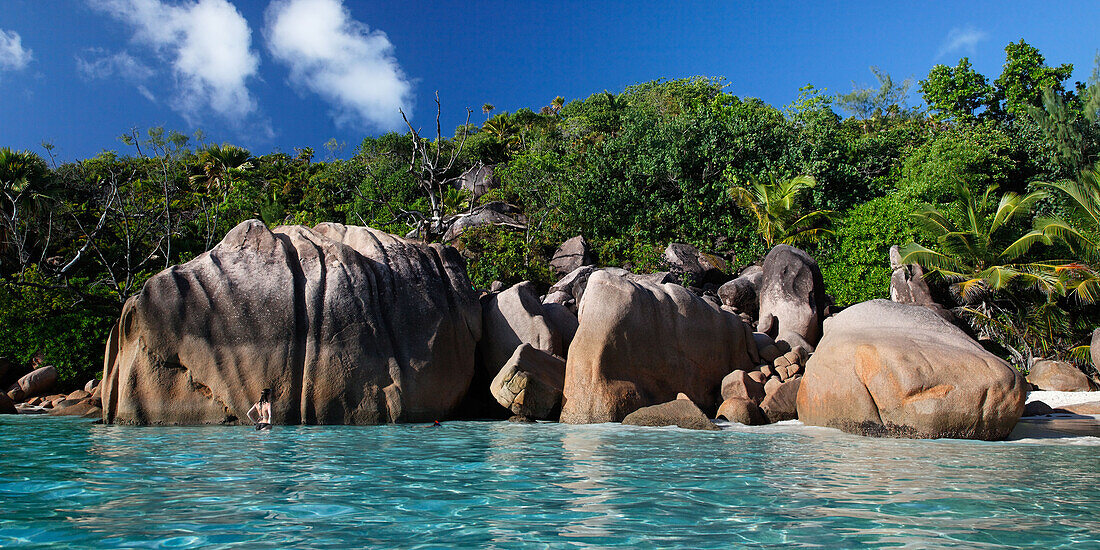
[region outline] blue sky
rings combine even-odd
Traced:
[[[1100,43],[1094,37],[1100,10],[1098,2],[1059,2],[1056,7],[1020,2],[885,3],[873,2],[550,2],[287,0],[0,0],[0,146],[41,151],[40,142],[53,142],[60,161],[89,157],[104,149],[127,151],[116,137],[133,127],[162,126],[189,134],[201,127],[209,141],[237,143],[259,154],[309,145],[324,158],[324,144],[332,138],[348,145],[338,156],[348,157],[363,137],[401,128],[400,107],[422,128],[434,127],[434,91],[443,99],[443,131],[449,135],[472,107],[474,122],[484,121],[479,106],[490,101],[499,111],[546,106],[558,94],[570,100],[655,79],[702,75],[726,77],[734,95],[759,97],[777,106],[788,104],[808,82],[834,93],[874,81],[868,67],[876,65],[896,78],[923,78],[935,63],[953,64],[963,55],[992,80],[1000,73],[1006,43],[1023,38],[1041,50],[1049,64],[1074,63],[1074,81],[1089,78]],[[921,101],[914,87],[910,103]]]

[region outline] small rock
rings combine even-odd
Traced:
[[[1035,416],[1040,416],[1050,414],[1054,411],[1052,408],[1044,402],[1036,400],[1037,401],[1028,402],[1025,406],[1022,416],[1024,417]]]
[[[79,400],[91,397],[91,393],[87,391],[83,390],[76,390],[67,395],[66,398],[70,400]]]
[[[718,411],[717,416],[728,420],[746,425],[760,425],[767,424],[767,417],[756,403],[747,399],[734,398],[725,400],[721,405]]]
[[[763,386],[769,377],[760,370],[748,372],[748,377],[755,382]]]
[[[1094,385],[1082,371],[1070,363],[1059,361],[1041,360],[1034,363],[1026,378],[1028,382],[1041,390],[1052,391],[1086,392],[1095,389]]]
[[[779,378],[769,377],[764,386],[765,388],[765,396],[773,394],[782,383],[783,382],[777,379]]]
[[[721,395],[724,401],[732,399],[743,399],[751,401],[758,404],[764,399],[765,395],[763,383],[754,380],[750,373],[740,370],[734,370],[722,380],[721,389]]]
[[[94,392],[98,385],[98,381],[94,379],[88,381],[85,385],[83,389],[90,394]]]
[[[795,377],[774,387],[767,395],[760,406],[770,422],[797,419],[797,396],[801,381],[801,377]]]
[[[775,368],[776,377],[782,382],[786,381],[788,378],[788,374],[787,370],[788,366],[780,366]]]
[[[499,292],[503,291],[506,287],[505,287],[504,283],[498,280],[493,280],[490,285],[490,292]]]
[[[558,247],[549,263],[552,271],[559,277],[567,274],[580,267],[595,264],[595,259],[587,242],[580,234],[563,243]]]
[[[37,369],[19,379],[18,385],[26,397],[40,395],[51,389],[58,379],[58,374],[56,368],[52,366],[46,366]]]
[[[773,363],[773,367],[778,371],[778,369],[785,367],[791,364],[790,360],[789,360],[785,354],[775,359]]]
[[[517,415],[538,419],[550,419],[552,413],[560,407],[565,374],[565,361],[560,358],[525,343],[519,346],[491,382],[490,390],[496,401]]]
[[[690,399],[680,398],[661,404],[641,408],[629,414],[623,420],[621,424],[643,426],[676,426],[687,429],[702,430],[720,430]]]

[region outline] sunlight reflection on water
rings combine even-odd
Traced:
[[[1093,446],[1072,445],[1073,439],[1019,442],[919,441],[863,438],[793,423],[757,428],[729,425],[722,432],[690,432],[673,428],[648,429],[619,426],[454,422],[437,429],[418,426],[337,427],[280,427],[271,432],[256,432],[245,427],[123,427],[94,425],[70,419],[0,417],[0,494],[6,509],[0,520],[0,547],[58,544],[88,547],[198,548],[224,546],[326,548],[363,547],[495,547],[668,546],[722,548],[739,545],[845,547],[862,545],[913,547],[1067,547],[1095,541],[1100,528],[1100,501],[1094,487],[1100,468]]]

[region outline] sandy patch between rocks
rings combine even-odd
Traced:
[[[1028,393],[1027,402],[1040,401],[1053,408],[1069,405],[1100,401],[1100,391],[1088,392],[1039,391],[1033,391]]]

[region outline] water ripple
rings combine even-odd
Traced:
[[[454,422],[433,430],[418,426],[340,427],[283,427],[261,434],[243,427],[141,428],[94,425],[76,419],[0,417],[0,492],[6,508],[0,518],[0,547],[178,548],[336,548],[359,547],[446,548],[694,547],[762,546],[847,547],[859,546],[991,548],[1000,547],[1076,548],[1095,543],[1100,527],[1100,502],[1093,484],[1100,470],[1093,447],[1036,440],[1024,444],[867,439],[788,423],[760,428],[731,427],[721,432],[696,433],[676,429]]]

